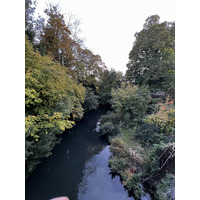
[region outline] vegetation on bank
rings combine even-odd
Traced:
[[[111,87],[117,88],[121,83],[122,74],[112,70],[108,70],[99,55],[95,55],[88,49],[84,47],[83,42],[78,35],[79,24],[79,20],[72,15],[69,22],[65,19],[58,6],[50,4],[45,10],[47,17],[46,21],[40,16],[35,20],[34,13],[37,3],[31,0],[25,0],[25,31],[26,35],[25,42],[25,148],[26,178],[33,171],[43,158],[48,157],[56,144],[60,141],[59,137],[66,129],[70,129],[75,125],[76,121],[80,120],[87,111],[98,108],[99,104],[106,104],[110,96]]]
[[[113,173],[120,175],[122,182],[132,196],[139,200],[143,193],[143,185],[151,193],[154,199],[166,200],[175,198],[174,186],[175,164],[175,114],[174,75],[175,71],[174,66],[174,55],[175,51],[174,42],[174,23],[168,22],[159,23],[159,16],[155,15],[146,19],[143,30],[135,35],[136,40],[130,53],[128,67],[124,81],[118,89],[112,89],[110,102],[112,107],[112,112],[102,117],[101,120],[100,134],[108,137],[111,144],[110,148],[112,155],[109,160],[109,165]]]
[[[166,200],[174,198],[175,125],[175,69],[174,65],[175,47],[174,22],[159,22],[159,16],[155,15],[148,17],[142,30],[134,35],[136,39],[130,53],[125,76],[113,69],[108,70],[99,55],[95,55],[85,47],[77,34],[78,20],[74,18],[70,22],[65,19],[58,6],[50,5],[46,8],[47,22],[41,16],[34,20],[34,14],[36,3],[30,0],[26,0],[25,25],[26,41],[25,46],[25,104],[26,108],[25,119],[25,139],[26,178],[33,171],[41,160],[50,155],[53,148],[59,141],[59,136],[64,130],[72,128],[78,120],[82,118],[85,112],[92,109],[97,109],[99,105],[110,104],[112,108],[111,112],[101,117],[101,125],[99,134],[108,138],[111,144],[110,149],[112,153],[109,164],[113,173],[120,175],[122,182],[132,196],[139,200],[143,194],[143,185],[157,199]]]

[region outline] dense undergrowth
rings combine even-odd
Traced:
[[[173,186],[174,182],[174,172],[175,174],[174,165],[175,154],[174,139],[174,105],[173,101],[167,101],[164,103],[160,103],[155,107],[156,111],[149,115],[143,115],[142,119],[140,114],[138,119],[132,120],[125,118],[126,113],[123,116],[118,114],[119,111],[114,106],[112,112],[105,116],[102,116],[101,121],[100,134],[107,136],[111,144],[110,148],[112,155],[109,160],[109,165],[113,173],[120,175],[122,182],[129,192],[131,194],[138,200],[144,193],[141,184],[145,185],[148,190],[155,199],[166,199],[174,198]],[[130,109],[123,109],[124,112],[127,112],[130,117],[132,114]],[[165,181],[166,177],[170,177],[170,184],[165,183],[168,179]],[[139,104],[135,104],[136,110],[138,110]],[[130,98],[134,93],[128,93]],[[165,191],[169,191],[166,197]],[[146,110],[149,104],[146,103]],[[132,109],[135,110],[134,106],[132,104]],[[112,92],[121,92],[116,90]],[[116,98],[115,94],[112,98]],[[124,98],[128,98],[127,96],[123,96]],[[118,106],[120,106],[119,102]]]

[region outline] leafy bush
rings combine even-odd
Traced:
[[[44,130],[37,133],[39,135],[40,139],[37,141],[36,141],[32,138],[31,137],[26,135],[25,152],[25,164],[26,178],[29,176],[36,167],[36,165],[40,163],[42,161],[40,160],[47,157],[52,154],[51,153],[51,152],[55,145],[60,142],[60,138],[59,140],[55,135],[59,133],[52,129],[52,130],[47,133],[49,134],[45,134],[45,130],[43,129]],[[60,133],[62,132],[61,130]]]
[[[111,90],[112,88],[116,88],[120,87],[123,77],[122,73],[121,72],[117,72],[113,69],[109,70],[105,70],[101,73],[101,77],[98,86],[98,94],[100,98],[100,103],[104,105],[110,103],[111,95]]]
[[[120,116],[121,120],[124,121],[127,119],[130,121],[131,120],[141,118],[144,116],[147,108],[147,106],[149,99],[150,96],[147,87],[143,86],[141,87],[122,84],[121,88],[116,89],[112,89],[111,94],[112,97],[111,102],[112,107],[116,113]]]
[[[105,115],[101,116],[101,122],[102,124],[108,122],[115,124],[119,124],[120,123],[120,119],[118,114],[114,112],[111,112]]]
[[[112,173],[116,173],[118,174],[123,173],[123,171],[127,169],[129,166],[126,158],[120,158],[120,159],[117,157],[115,157],[111,159],[110,158],[108,164],[111,169]]]
[[[99,134],[102,136],[112,136],[116,135],[120,132],[119,130],[119,126],[114,124],[110,122],[107,122],[103,124],[100,126]]]
[[[131,191],[131,194],[132,192],[136,200],[139,200],[140,198],[144,193],[144,192],[141,188],[141,174],[139,174],[135,173],[135,174],[131,176],[130,180],[129,180],[125,182],[125,187],[129,190],[127,191]]]
[[[94,109],[96,110],[98,108],[99,104],[98,96],[94,94],[94,90],[93,92],[92,88],[87,87],[86,90],[86,95],[85,100],[83,106],[83,108],[87,111]]]
[[[147,153],[147,161],[145,165],[145,175],[148,176],[151,174],[152,175],[161,171],[165,173],[166,171],[167,170],[173,173],[174,173],[174,168],[175,168],[174,164],[175,155],[174,144],[173,142],[171,143],[165,143],[155,144],[153,148]]]
[[[175,179],[173,175],[168,173],[165,177],[161,179],[160,183],[156,186],[157,189],[155,195],[155,199],[158,200],[175,200]]]
[[[110,144],[110,149],[112,153],[113,156],[122,157],[128,157],[128,152],[125,146],[125,144],[121,139],[117,138],[113,138],[112,141],[111,146]]]
[[[162,154],[164,151],[166,147],[166,145],[162,143],[160,144],[155,144],[152,149],[148,152],[147,157],[148,159],[145,165],[145,175],[148,176],[151,174],[153,174],[159,171],[160,169],[160,160],[158,159]]]
[[[175,111],[173,101],[168,101],[168,100],[164,103],[160,103],[157,105],[158,111],[157,113],[149,115],[146,119],[146,122],[150,124],[154,124],[161,129],[162,132],[170,134],[174,134],[175,128]]]
[[[135,199],[140,199],[140,196],[144,194],[144,193],[141,188],[141,174],[135,173],[135,167],[131,166],[130,165],[128,160],[127,157],[118,157],[119,155],[117,156],[109,159],[109,166],[111,169],[112,173],[114,173],[119,174],[122,180],[122,182],[127,189],[131,195],[134,195]]]
[[[139,127],[136,131],[134,135],[134,138],[138,141],[144,146],[148,146],[151,145],[151,146],[155,144],[160,144],[158,143],[163,142],[167,140],[167,136],[161,133],[161,130],[153,124],[147,124],[143,123],[143,124],[139,126]]]

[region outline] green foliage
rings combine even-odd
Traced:
[[[164,166],[166,167],[164,168],[173,173],[174,173],[174,152],[175,154],[173,147],[174,149],[174,144],[173,142],[171,143],[166,143],[154,144],[150,151],[148,151],[147,156],[147,161],[145,165],[145,176],[154,175],[162,171]],[[173,164],[173,169],[170,169],[170,168]]]
[[[115,89],[120,87],[123,79],[122,73],[121,72],[117,72],[113,69],[109,70],[105,70],[102,72],[101,79],[98,85],[98,94],[100,99],[100,103],[103,104],[108,104],[110,102],[111,96],[111,91],[113,87]]]
[[[65,114],[71,114],[73,119],[81,118],[83,114],[83,110],[81,107],[81,103],[83,103],[85,98],[85,90],[80,83],[79,85],[72,81],[69,75],[68,69],[59,65],[55,63],[48,57],[41,57],[38,52],[34,52],[31,45],[27,39],[26,41],[26,58],[25,62],[26,66],[25,82],[26,90],[26,115],[37,115],[50,114],[52,115],[55,109],[57,103],[66,100],[65,104],[68,108],[69,112]]]
[[[167,140],[167,139],[166,135],[162,134],[160,129],[155,126],[156,125],[151,124],[147,124],[143,123],[138,128],[135,134],[134,133],[134,138],[141,143],[144,147],[149,146],[151,146],[155,144],[160,144],[158,143],[163,142]]]
[[[135,174],[133,175],[132,175],[130,179],[126,182],[125,183],[125,187],[129,190],[127,191],[131,191],[133,193],[136,200],[139,200],[140,198],[144,193],[144,192],[141,188],[141,174]]]
[[[142,194],[143,196],[143,192],[141,189],[141,175],[140,173],[136,173],[136,167],[133,166],[132,159],[128,150],[125,143],[121,139],[117,138],[113,138],[112,141],[110,148],[111,152],[112,152],[112,156],[109,160],[109,165],[111,169],[112,173],[114,173],[119,174],[122,180],[122,182],[129,192],[130,193],[134,195],[135,199],[139,199]]]
[[[88,49],[84,49],[78,44],[74,44],[73,49],[75,49],[74,54],[74,64],[71,68],[75,73],[75,78],[86,87],[88,88],[88,87],[92,88],[96,95],[97,92],[99,81],[101,78],[103,71],[106,67],[101,58],[99,55],[95,55]]]
[[[129,165],[128,164],[126,159],[124,158],[118,159],[120,158],[114,157],[113,159],[109,159],[109,165],[113,173],[117,173],[118,174],[122,173],[125,169],[127,169]]]
[[[98,96],[94,94],[94,90],[93,92],[92,88],[87,87],[86,90],[86,95],[85,100],[83,106],[83,108],[87,111],[94,109],[97,109],[99,105]]]
[[[119,124],[120,122],[120,118],[118,114],[114,112],[109,112],[108,114],[101,116],[101,123],[103,124],[107,122],[109,122],[115,124]]]
[[[119,134],[120,130],[119,132],[119,126],[115,124],[110,123],[112,122],[107,122],[100,126],[99,134],[102,136],[113,136]]]
[[[164,103],[160,103],[157,105],[158,111],[157,113],[147,116],[146,121],[147,123],[151,124],[155,124],[162,132],[170,134],[174,134],[175,130],[175,111],[173,101],[168,101],[168,100]]]
[[[134,83],[139,85],[144,84],[148,85],[151,91],[154,92],[159,91],[163,91],[167,92],[168,88],[174,85],[174,74],[170,71],[174,71],[175,63],[175,33],[174,35],[175,23],[167,22],[159,23],[160,16],[154,15],[146,19],[143,30],[135,34],[136,39],[134,43],[133,47],[129,55],[129,62],[127,65],[128,69],[126,73],[127,80]]]
[[[46,10],[45,11],[48,17],[47,23],[44,26],[40,36],[41,38],[40,45],[39,45],[41,50],[46,54],[44,55],[52,55],[53,59],[53,60],[58,62],[62,65],[69,66],[71,63],[73,59],[72,51],[71,46],[72,41],[70,37],[71,32],[70,31],[67,26],[65,22],[63,14],[60,13],[59,7],[54,5],[50,4]]]
[[[34,28],[34,22],[35,24],[34,15],[36,7],[36,1],[29,0],[25,0],[25,32],[31,42],[33,42],[33,40],[36,34]]]
[[[125,144],[121,139],[117,138],[113,138],[112,140],[112,144],[110,145],[110,149],[112,153],[113,156],[120,157],[124,158],[128,156],[128,152],[126,146],[125,148]]]
[[[158,159],[162,154],[164,151],[166,147],[166,145],[162,143],[160,144],[155,144],[152,149],[148,152],[147,159],[147,161],[145,165],[145,175],[148,176],[152,174],[153,174],[157,173],[160,169],[160,160]]]
[[[130,120],[137,119],[141,119],[145,114],[147,108],[147,104],[149,99],[149,92],[147,88],[148,87],[143,86],[143,87],[134,86],[122,84],[122,86],[120,88],[116,89],[112,89],[111,94],[112,98],[111,101],[112,107],[116,113],[120,116],[122,120],[126,119],[127,121],[127,117]]]
[[[51,153],[51,152],[55,145],[60,141],[56,136],[56,134],[59,134],[63,132],[61,131],[56,131],[53,129],[51,129],[46,135],[46,130],[44,129],[40,129],[37,133],[39,137],[39,139],[40,140],[36,141],[31,137],[26,134],[25,137],[26,140],[25,145],[25,167],[26,175],[25,173],[26,179],[31,172],[36,168],[36,165],[40,163],[42,158],[45,158],[52,154]]]
[[[63,67],[57,63],[53,62],[51,58],[47,56],[42,57],[38,52],[34,52],[31,44],[26,37],[25,56],[25,101],[26,111],[25,124],[26,146],[26,177],[32,172],[41,159],[48,156],[57,142],[57,139],[56,135],[60,134],[66,129],[72,128],[75,123],[75,120],[81,119],[83,115],[83,111],[82,104],[85,98],[85,88],[80,84],[78,84],[70,78],[69,71],[67,68]]]
[[[160,183],[158,184],[156,188],[157,188],[155,195],[155,199],[158,200],[167,200],[172,199],[170,200],[175,200],[175,177],[171,174],[167,173],[165,177],[161,179]]]

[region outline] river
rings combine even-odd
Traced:
[[[122,185],[118,176],[113,178],[110,173],[110,169],[108,166],[108,161],[110,154],[108,143],[105,139],[98,137],[98,133],[95,130],[99,117],[107,112],[107,108],[100,108],[97,110],[88,112],[81,121],[77,122],[77,125],[70,130],[68,130],[63,133],[61,143],[55,146],[52,152],[52,155],[45,159],[38,165],[36,169],[26,180],[25,196],[26,200],[48,200],[55,197],[66,196],[71,200],[134,200],[134,197],[129,197],[127,192]],[[145,200],[151,199],[147,193],[146,196],[141,198]]]

